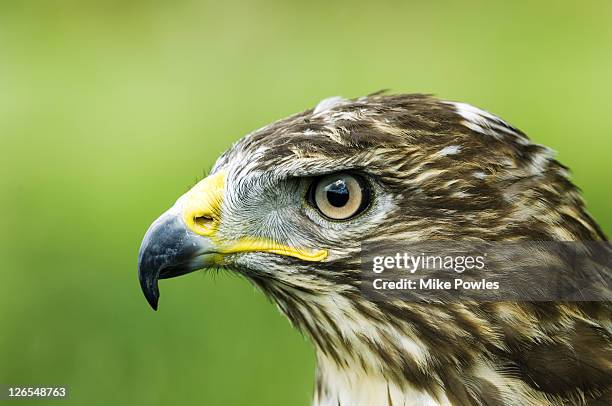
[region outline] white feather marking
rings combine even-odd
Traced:
[[[506,135],[510,135],[516,137],[518,142],[522,144],[530,143],[523,135],[518,133],[512,126],[502,119],[486,111],[466,103],[454,102],[444,102],[455,107],[458,114],[465,119],[461,123],[474,131],[500,139]]]
[[[536,154],[532,158],[530,164],[531,173],[535,175],[539,175],[544,172],[555,155],[555,151],[549,148],[545,148],[544,152]]]
[[[457,145],[451,145],[445,147],[440,150],[437,154],[441,156],[445,156],[458,154],[461,150],[461,147]]]
[[[326,111],[346,101],[347,100],[342,97],[338,96],[333,96],[335,97],[331,97],[324,99],[318,103],[313,112],[313,115],[316,115]]]

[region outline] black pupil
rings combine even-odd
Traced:
[[[330,184],[325,188],[326,192],[326,196],[330,204],[335,207],[341,207],[345,206],[348,201],[350,196],[348,188],[344,180],[340,179]]]

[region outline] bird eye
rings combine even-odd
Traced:
[[[366,183],[361,177],[341,173],[326,176],[314,181],[309,190],[309,197],[310,203],[314,206],[326,217],[333,220],[345,220],[355,216],[365,210],[368,206],[370,202],[370,193]]]

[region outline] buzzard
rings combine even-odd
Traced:
[[[550,149],[532,142],[524,133],[493,114],[464,103],[446,101],[419,94],[384,95],[379,93],[351,100],[338,97],[323,100],[316,107],[271,124],[242,138],[218,159],[211,172],[151,225],[143,240],[138,259],[139,280],[148,303],[156,310],[159,296],[158,280],[212,267],[223,267],[242,275],[267,295],[299,330],[308,337],[316,349],[317,369],[313,404],[317,406],[430,405],[612,405],[612,346],[609,301],[467,300],[376,300],[361,291],[360,247],[386,237],[401,241],[508,242],[535,241],[607,241],[601,229],[586,211],[578,190],[568,178],[567,168],[555,160]],[[516,265],[509,277],[521,279],[521,267]]]

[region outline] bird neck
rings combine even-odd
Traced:
[[[319,353],[317,357],[317,371],[313,406],[340,406],[403,405],[424,405],[429,406],[450,405],[449,401],[443,393],[432,394],[407,383],[400,385],[394,381],[390,380],[381,373],[366,372],[361,365],[354,364],[350,362],[340,368],[336,362]]]
[[[435,379],[428,346],[423,342],[417,329],[405,321],[392,323],[379,307],[359,297],[348,298],[342,295],[326,295],[314,294],[296,301],[297,294],[305,295],[304,291],[274,296],[281,310],[314,344],[317,357],[317,370],[314,406],[341,405],[359,406],[411,404],[428,405],[443,405],[449,403]],[[407,310],[401,314],[410,314]]]

